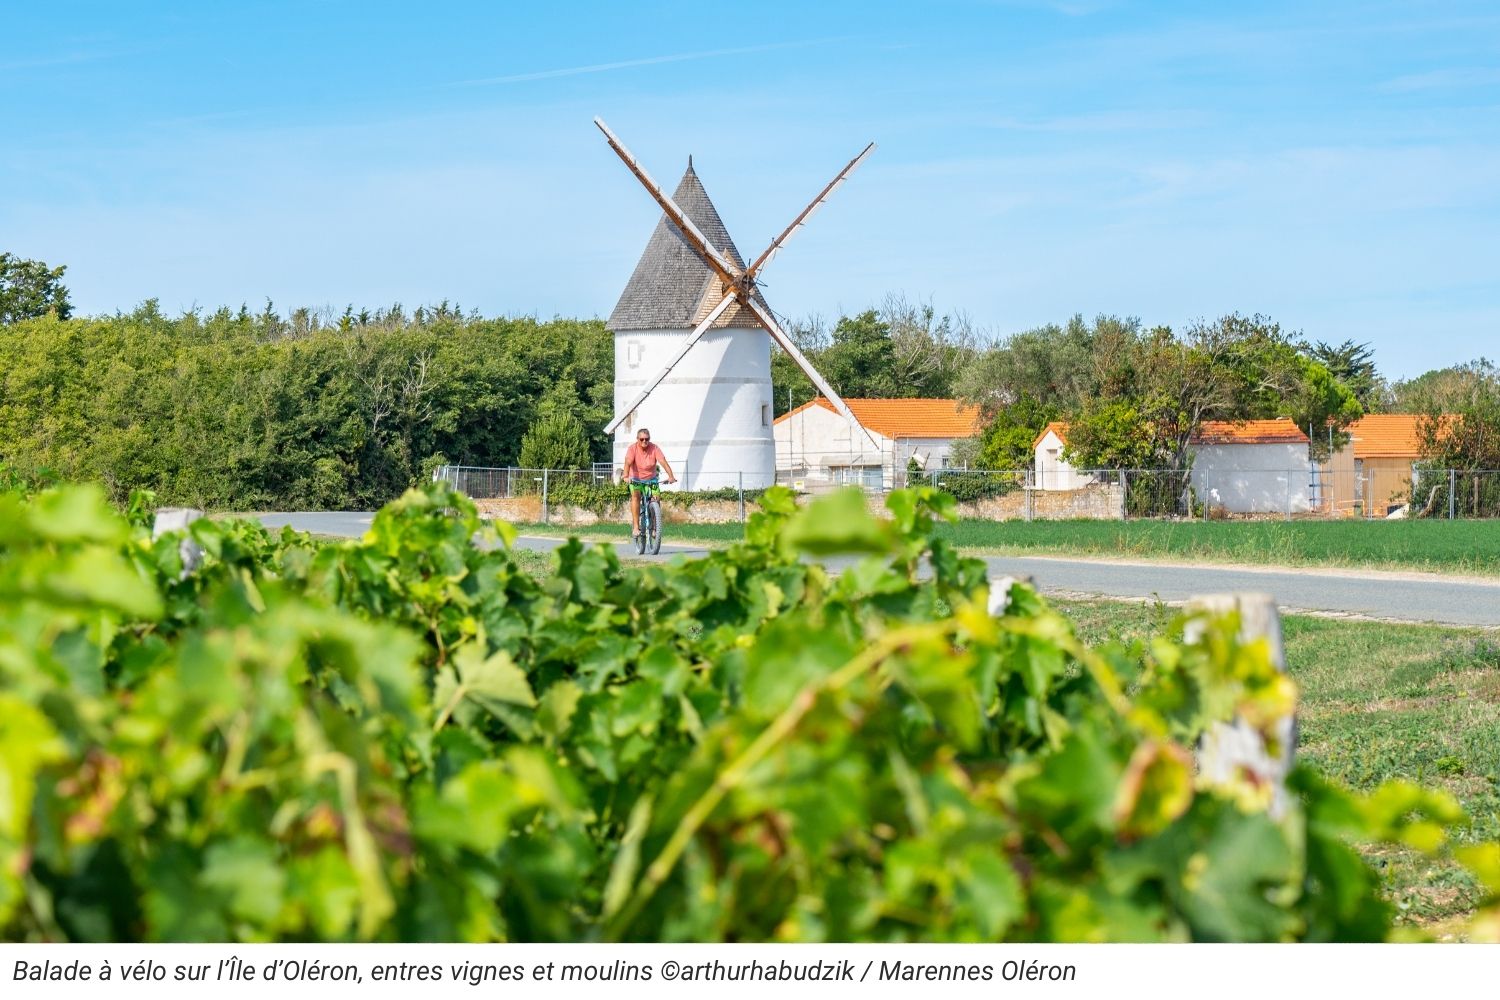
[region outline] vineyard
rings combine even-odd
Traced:
[[[1466,934],[1500,939],[1500,844],[1450,848],[1447,832],[1465,819],[1448,794],[1398,782],[1356,796],[1304,767],[1292,773],[1293,807],[1273,816],[1270,789],[1242,783],[1210,787],[1195,774],[1193,748],[1209,725],[1237,714],[1270,737],[1298,697],[1263,643],[1240,644],[1230,618],[1161,639],[1089,646],[1033,591],[1017,585],[1002,616],[989,614],[984,564],[962,557],[939,529],[953,517],[953,499],[923,488],[891,494],[888,519],[870,517],[859,494],[837,494],[803,509],[773,488],[736,543],[690,562],[623,565],[609,548],[567,543],[544,574],[519,562],[506,525],[482,522],[466,498],[434,484],[384,507],[363,540],[333,544],[243,521],[194,521],[188,533],[151,540],[149,498],[138,494],[122,515],[89,486],[0,494],[0,939],[77,941],[484,940],[818,941],[1381,940],[1403,933],[1362,850],[1386,844],[1461,861],[1487,890]],[[830,554],[856,557],[838,576],[814,560]]]

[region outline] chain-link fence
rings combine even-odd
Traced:
[[[742,511],[771,482],[813,497],[851,485],[874,495],[916,484],[932,485],[955,496],[963,516],[984,519],[1280,519],[1500,518],[1500,470],[1462,470],[1415,467],[1394,473],[1373,468],[1331,468],[1314,464],[1294,469],[1201,467],[1189,469],[1076,470],[1065,466],[1038,469],[988,470],[949,467],[927,470],[912,464],[894,467],[858,455],[830,454],[780,462],[774,473],[694,469],[685,461],[675,470],[679,481],[672,493],[695,481],[730,485],[694,491],[693,496],[737,501]],[[616,466],[597,462],[590,469],[546,470],[505,467],[441,466],[433,475],[478,501],[538,497],[544,521],[551,507],[564,504],[599,505],[602,498],[622,496]]]
[[[556,493],[569,490],[597,489],[616,483],[616,474],[606,465],[602,468],[559,470],[530,469],[515,467],[483,467],[444,465],[434,471],[433,480],[446,483],[473,499],[503,499]]]
[[[1409,499],[1409,513],[1413,517],[1458,519],[1500,517],[1500,470],[1467,470],[1424,468],[1419,466],[1413,473]]]

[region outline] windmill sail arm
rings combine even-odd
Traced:
[[[639,162],[600,118],[596,117],[594,122],[604,135],[611,147],[652,196],[692,248],[725,283],[732,285],[738,283],[741,277],[740,269],[713,246],[688,216],[646,171]]]
[[[638,394],[605,428],[606,434],[612,434],[645,400],[649,395],[667,376],[693,346],[735,300],[736,296],[731,292],[722,299],[684,340],[675,354],[668,362],[643,388]]]
[[[832,403],[839,413],[859,427],[874,448],[879,452],[879,445],[853,414],[847,405],[810,363],[791,339],[779,326],[768,310],[752,297],[742,298],[742,304],[752,312],[779,346],[790,356],[798,367],[813,383],[820,393]]]
[[[875,148],[875,143],[871,142],[864,150],[848,163],[818,195],[787,227],[747,269],[746,274],[752,278],[776,256],[789,239],[809,221],[828,199],[836,189],[842,185]]]

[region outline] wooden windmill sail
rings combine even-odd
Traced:
[[[602,120],[593,119],[614,150],[665,213],[608,325],[612,330],[692,328],[630,401],[617,409],[605,432],[613,433],[633,415],[710,329],[753,328],[766,331],[852,426],[859,426],[851,410],[780,327],[764,298],[758,280],[763,269],[876,147],[873,142],[850,161],[749,266],[744,263],[691,166],[673,196],[668,196]],[[861,426],[872,447],[879,447]]]

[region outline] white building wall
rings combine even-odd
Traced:
[[[841,415],[815,404],[793,413],[774,425],[775,457],[776,468],[786,482],[801,482],[810,489],[832,485],[836,480],[835,468],[879,467],[881,486],[889,486],[894,442],[880,434],[870,433],[879,448],[874,448],[861,428]]]
[[[1060,457],[1067,446],[1054,430],[1048,430],[1035,447],[1035,486],[1044,490],[1074,490],[1079,489],[1091,482],[1092,478],[1081,473]]]
[[[1312,477],[1305,443],[1288,442],[1272,444],[1195,445],[1191,481],[1199,501],[1209,506],[1221,506],[1234,513],[1296,513],[1309,511],[1313,506],[1309,487]]]
[[[739,486],[759,489],[773,484],[776,466],[770,367],[770,337],[760,328],[715,329],[705,334],[642,404],[616,431],[613,453],[616,470],[639,427],[647,427],[679,478],[679,489],[697,490]],[[690,330],[622,331],[614,333],[615,359],[614,407],[617,415],[673,356]]]

